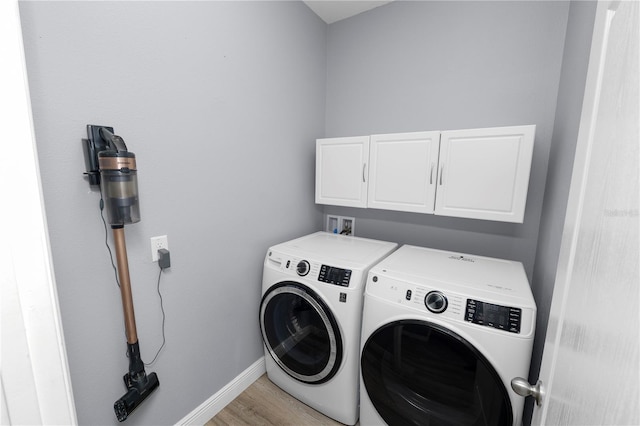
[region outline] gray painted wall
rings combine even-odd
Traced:
[[[149,363],[161,343],[161,313],[156,288],[159,268],[150,261],[149,237],[168,234],[173,267],[162,275],[161,286],[166,314],[166,347],[149,371],[157,372],[161,386],[126,423],[130,425],[174,424],[263,355],[257,319],[261,288],[262,262],[267,246],[320,229],[321,211],[313,204],[314,139],[324,133],[325,59],[325,25],[302,2],[24,2],[20,5],[40,167],[56,278],[79,423],[84,424],[117,424],[112,405],[124,392],[122,378],[128,367],[120,297],[104,244],[105,232],[98,211],[99,194],[85,181],[81,141],[87,124],[111,125],[137,156],[142,222],[125,227],[138,331],[143,359]]]
[[[362,236],[519,260],[525,263],[540,310],[538,329],[546,328],[580,108],[595,4],[556,2],[398,2],[327,27],[300,2],[23,2],[21,10],[39,156],[55,270],[79,421],[90,424],[116,424],[111,405],[124,391],[120,380],[127,367],[119,294],[104,245],[104,231],[97,209],[98,195],[81,176],[84,168],[80,143],[87,123],[112,125],[138,156],[142,222],[125,228],[143,358],[150,360],[161,343],[159,300],[156,292],[157,266],[149,261],[149,236],[168,234],[173,266],[161,279],[167,317],[167,346],[151,369],[159,374],[161,389],[128,422],[132,424],[171,424],[183,417],[262,355],[255,309],[259,301],[262,256],[269,245],[321,228],[321,212],[356,216],[356,233]],[[319,137],[439,129],[538,124],[527,211],[523,225],[372,210],[317,206],[313,203],[314,138]],[[542,353],[538,334],[534,359]]]
[[[530,379],[533,384],[537,380],[540,368],[559,255],[579,127],[596,9],[597,2],[572,2],[570,8],[561,75],[548,169],[543,209],[540,225],[537,253],[533,276],[533,290],[538,306],[538,312],[534,350],[531,364]],[[534,402],[528,401],[525,411],[525,419],[530,419]]]
[[[324,207],[324,212],[356,217],[355,235],[437,248],[522,261],[530,279],[532,276],[559,82],[569,4],[565,2],[430,2],[395,2],[330,26],[328,31],[326,133],[328,137],[427,130],[442,130],[529,124],[537,125],[529,192],[524,224],[514,224],[367,209]]]

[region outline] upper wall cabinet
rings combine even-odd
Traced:
[[[440,132],[423,132],[377,135],[370,136],[370,151],[369,160],[370,164],[367,206],[373,208],[424,213],[434,213],[434,203]]]
[[[357,137],[335,138],[317,140],[316,147],[316,185],[315,202],[319,204],[325,204],[355,207],[367,207],[367,167],[369,156],[369,136]]]
[[[526,126],[450,131],[442,132],[441,136],[437,194],[435,206],[435,213],[440,215],[523,223],[533,149],[535,126]]]
[[[365,207],[509,222],[523,222],[535,133],[535,125],[464,130],[403,133],[344,138],[318,139],[316,147],[316,203],[355,207]]]

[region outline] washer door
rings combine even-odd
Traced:
[[[319,384],[330,380],[338,370],[342,357],[342,340],[335,317],[317,294],[307,287],[299,283],[286,281],[275,285],[268,290],[263,297],[260,309],[260,323],[263,340],[268,351],[277,364],[292,377],[304,383]]]
[[[381,327],[372,334],[364,346],[361,359],[362,377],[369,398],[383,420],[390,425],[491,425],[511,425],[513,421],[512,406],[506,389],[495,370],[481,353],[459,335],[438,325],[421,321],[397,321]]]

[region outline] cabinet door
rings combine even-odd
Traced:
[[[315,202],[319,204],[326,204],[353,207],[367,207],[367,167],[369,155],[369,136],[353,137],[318,139],[316,143],[316,185]]]
[[[374,135],[370,139],[370,166],[368,196],[368,207],[392,210],[425,213],[433,214],[440,131]]]
[[[531,125],[442,132],[435,213],[441,215],[523,223],[527,195],[535,132],[535,125]]]

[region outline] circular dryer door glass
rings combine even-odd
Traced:
[[[335,375],[340,365],[342,354],[342,343],[338,327],[333,315],[323,301],[310,289],[298,283],[287,282],[274,285],[263,297],[260,312],[260,324],[264,342],[271,356],[280,367],[291,376],[305,383],[319,384],[325,382]]]
[[[511,403],[507,391],[496,371],[479,351],[459,335],[437,325],[421,321],[397,321],[381,327],[367,340],[362,353],[362,378],[369,398],[383,420],[390,425],[449,425],[454,426],[511,425],[513,420]]]

